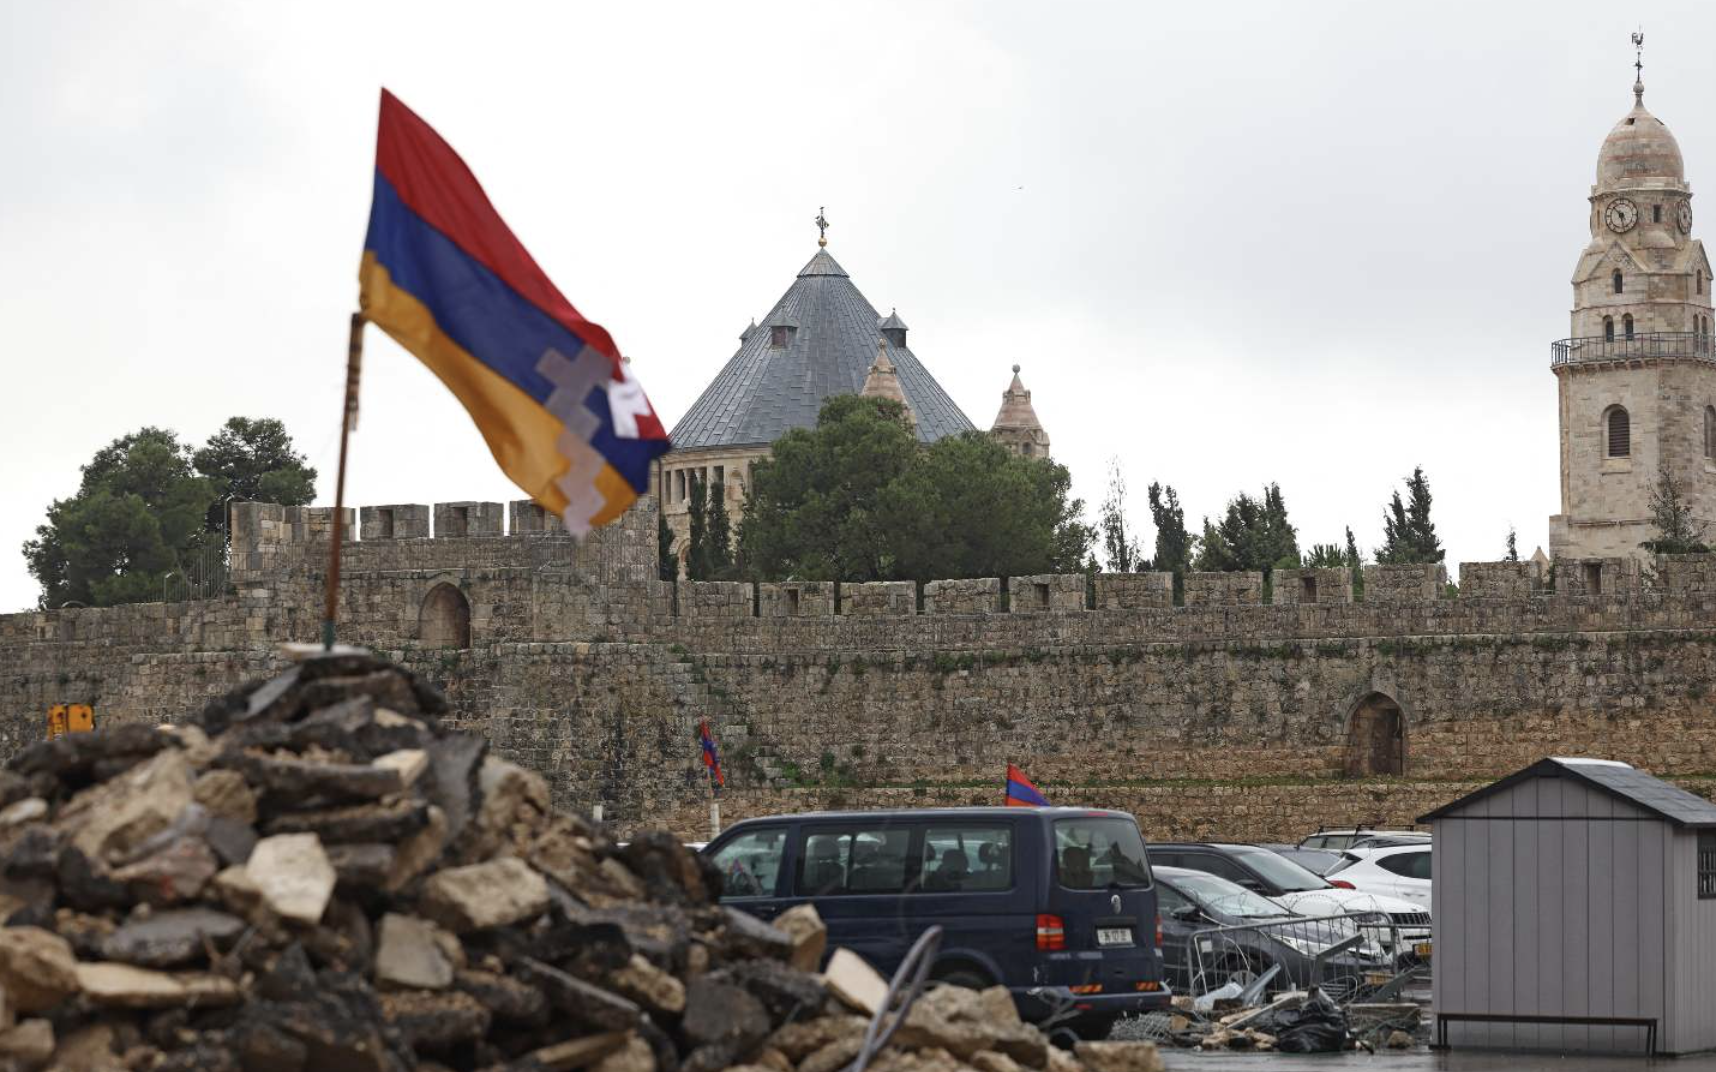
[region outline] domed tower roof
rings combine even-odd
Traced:
[[[897,371],[888,354],[888,343],[884,340],[878,342],[875,361],[869,368],[865,382],[859,393],[866,397],[879,397],[898,402],[905,408],[908,424],[915,430],[918,422],[910,403],[900,385]]]
[[[891,380],[914,416],[918,438],[926,442],[973,429],[973,425],[904,342],[904,322],[887,323],[824,247],[819,249],[786,292],[754,330],[747,331],[738,350],[670,433],[676,450],[767,445],[793,427],[814,428],[823,401],[836,394],[859,394],[877,361],[878,343],[888,342],[886,379]]]
[[[1596,179],[1598,187],[1609,189],[1631,186],[1668,184],[1683,185],[1685,180],[1683,159],[1677,141],[1665,125],[1644,107],[1642,81],[1634,85],[1635,107],[1614,126],[1604,141],[1598,157]]]
[[[1011,383],[1003,395],[1002,404],[991,430],[991,434],[1017,452],[1029,455],[1047,455],[1049,451],[1049,437],[1038,419],[1031,401],[1031,392],[1023,386],[1019,375],[1020,365],[1014,365]]]

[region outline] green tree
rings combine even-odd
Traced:
[[[1303,565],[1307,568],[1339,568],[1346,565],[1346,552],[1340,546],[1333,544],[1314,544],[1304,556]]]
[[[673,553],[674,535],[663,514],[658,511],[658,579],[670,581],[677,579],[678,571],[678,563]]]
[[[1145,564],[1138,541],[1128,533],[1126,514],[1126,486],[1117,458],[1111,458],[1109,465],[1109,481],[1107,493],[1100,509],[1098,526],[1109,571],[1117,573],[1131,572]]]
[[[1351,528],[1347,527],[1345,533],[1346,544],[1345,563],[1351,571],[1354,598],[1361,598],[1364,590],[1363,560]]]
[[[1384,512],[1385,530],[1383,547],[1376,554],[1377,563],[1392,564],[1438,563],[1443,561],[1445,552],[1441,545],[1430,516],[1432,501],[1429,485],[1421,467],[1415,467],[1413,474],[1406,479],[1409,500],[1403,503],[1400,492],[1396,490]]]
[[[1706,543],[1706,526],[1695,518],[1692,505],[1686,498],[1684,490],[1665,465],[1659,469],[1659,479],[1653,487],[1649,503],[1654,536],[1639,545],[1653,553],[1670,555],[1706,553],[1710,550]]]
[[[699,578],[709,580],[730,579],[734,572],[732,537],[726,504],[725,482],[707,490],[706,521],[704,548],[703,576]]]
[[[1017,456],[988,435],[974,432],[943,438],[919,452],[913,464],[881,492],[878,511],[890,550],[894,576],[922,581],[944,578],[1081,572],[1095,534],[1079,520],[1084,504],[1068,497],[1072,478],[1065,468],[1049,459]]]
[[[213,482],[193,472],[191,449],[169,430],[147,427],[104,446],[83,468],[80,488],[73,497],[52,503],[45,522],[23,549],[30,571],[42,586],[40,606],[57,607],[69,601],[105,605],[161,599],[163,577],[210,540],[205,534],[206,514],[215,497]]]
[[[1184,512],[1174,488],[1154,481],[1147,490],[1147,498],[1155,531],[1154,554],[1147,567],[1154,571],[1172,573],[1173,598],[1176,604],[1182,601],[1184,578],[1190,567],[1197,539],[1186,529]]]
[[[1265,486],[1261,499],[1255,499],[1242,492],[1229,502],[1225,514],[1219,523],[1211,523],[1207,518],[1195,566],[1200,570],[1217,571],[1258,570],[1268,575],[1276,566],[1297,567],[1299,560],[1296,532],[1289,520],[1283,497],[1277,484]]]
[[[686,565],[686,573],[689,580],[706,580],[708,551],[708,496],[706,483],[695,469],[689,478],[688,519],[689,526]]]
[[[816,429],[791,429],[773,444],[770,458],[753,464],[746,513],[740,527],[739,545],[748,570],[756,576],[782,579],[872,581],[896,577],[891,539],[877,511],[883,490],[913,467],[919,450],[899,403],[879,398],[843,395],[830,398],[821,409]]]
[[[1515,563],[1519,561],[1516,530],[1511,525],[1506,540],[1505,561]]]
[[[217,501],[211,506],[208,528],[225,531],[225,504],[227,500],[268,502],[286,505],[304,505],[314,500],[317,471],[306,464],[306,458],[294,449],[294,443],[279,419],[232,417],[191,458],[196,472],[212,481]]]

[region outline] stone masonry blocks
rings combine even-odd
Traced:
[[[1254,605],[1262,604],[1262,573],[1254,571],[1236,572],[1188,573],[1184,579],[1184,603],[1186,607],[1207,606]]]
[[[544,508],[532,500],[513,500],[507,504],[510,521],[510,532],[514,535],[553,533],[564,531],[564,524],[558,516],[551,514]]]
[[[786,583],[763,583],[758,585],[758,608],[760,617],[828,617],[834,614],[833,584],[829,582],[790,582]]]
[[[361,507],[361,540],[370,540],[426,538],[430,535],[430,510],[427,504],[393,504]]]
[[[1497,563],[1461,563],[1459,574],[1459,598],[1511,599],[1525,599],[1537,594],[1541,587],[1540,570],[1534,562],[1501,562]]]
[[[916,586],[912,581],[898,582],[877,582],[840,584],[840,608],[843,616],[891,616],[912,615],[916,613]]]
[[[461,537],[491,537],[504,535],[504,508],[499,502],[465,502],[436,503],[433,508],[435,538]]]
[[[1086,577],[1081,574],[1065,575],[1033,575],[1011,577],[1008,582],[1009,608],[1012,613],[1023,613],[1057,611],[1081,611],[1086,609]]]
[[[1342,567],[1328,568],[1276,569],[1272,576],[1272,603],[1278,605],[1329,604],[1346,604],[1352,602],[1352,586],[1350,570]]]
[[[1442,564],[1408,564],[1404,565],[1368,565],[1364,567],[1364,600],[1369,603],[1391,603],[1432,601],[1444,598],[1447,583],[1446,570]]]
[[[972,579],[932,581],[926,584],[924,590],[924,607],[927,614],[986,614],[998,612],[1000,605],[1001,582],[999,578]]]
[[[753,589],[751,584],[744,582],[700,581],[681,584],[680,613],[685,617],[726,619],[753,617]]]
[[[1170,608],[1173,604],[1173,575],[1167,572],[1098,574],[1096,578],[1096,610],[1124,610],[1158,608]]]
[[[1606,597],[1629,596],[1636,594],[1641,588],[1641,575],[1638,561],[1630,557],[1559,559],[1555,564],[1555,585],[1558,593],[1578,597],[1602,596]]]

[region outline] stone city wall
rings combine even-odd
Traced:
[[[546,773],[561,804],[602,807],[623,826],[665,822],[689,837],[705,832],[708,788],[693,741],[698,720],[709,718],[725,755],[727,818],[810,804],[853,807],[995,798],[1006,762],[1021,762],[1056,802],[1129,807],[1156,836],[1286,837],[1322,823],[1403,822],[1481,781],[1550,754],[1598,754],[1684,778],[1716,770],[1716,556],[1664,559],[1642,572],[1621,561],[1561,562],[1553,587],[1522,563],[1464,564],[1459,595],[1450,597],[1442,567],[1371,567],[1358,603],[1345,570],[1279,571],[1267,604],[1257,575],[1188,575],[1185,606],[1174,607],[1168,574],[1037,577],[859,585],[657,581],[654,512],[648,499],[619,525],[575,543],[523,503],[509,513],[513,535],[495,535],[499,504],[395,505],[389,537],[372,510],[344,553],[341,639],[374,646],[447,690],[460,724],[485,732],[497,750]],[[233,591],[222,600],[0,615],[0,755],[39,737],[48,703],[91,702],[101,723],[179,719],[228,687],[283,666],[275,643],[317,637],[330,512],[246,503],[235,509]],[[1376,765],[1374,740],[1357,738],[1375,711],[1399,725],[1398,771]],[[462,622],[428,622],[451,605]]]

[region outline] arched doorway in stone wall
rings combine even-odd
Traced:
[[[463,593],[454,585],[444,582],[433,586],[420,607],[418,634],[421,644],[426,647],[470,648],[470,605]]]
[[[1372,692],[1361,699],[1349,716],[1344,773],[1350,777],[1361,777],[1404,774],[1406,766],[1405,718],[1399,703],[1382,692]]]

